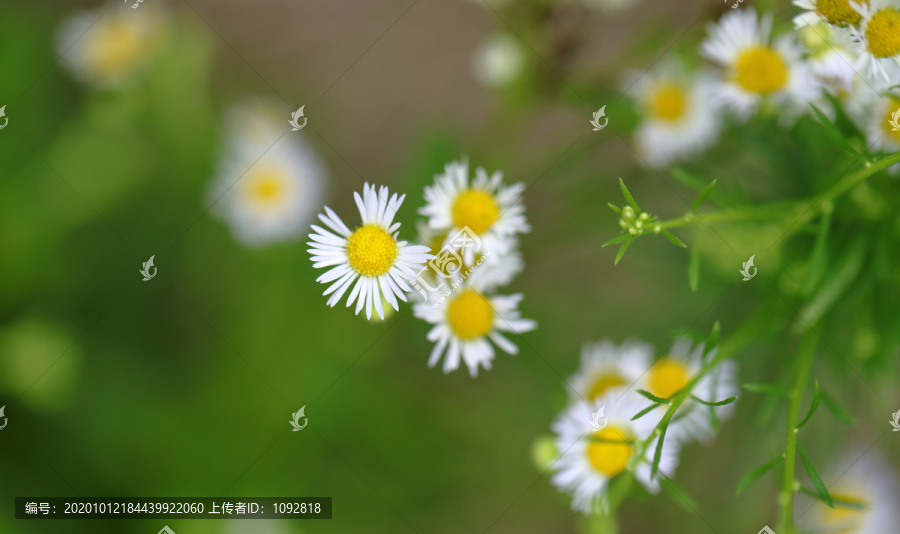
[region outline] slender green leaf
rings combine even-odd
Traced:
[[[633,243],[637,236],[628,235],[628,239],[625,240],[621,245],[618,251],[615,259],[614,263],[616,266],[624,255],[629,246]]]
[[[824,405],[832,414],[837,420],[847,425],[854,425],[856,422],[854,418],[839,405],[835,399],[830,396],[823,390],[820,391],[821,400]]]
[[[626,233],[627,234],[622,234],[611,239],[602,244],[600,248],[611,245],[620,243],[632,237],[631,235]]]
[[[787,396],[789,392],[787,388],[780,386],[768,384],[748,383],[744,383],[741,387],[746,390],[751,392],[782,396]]]
[[[866,502],[844,498],[837,496],[833,496],[832,498],[835,508],[845,508],[855,510],[865,510],[869,507]],[[818,493],[805,487],[800,487],[798,491],[814,498],[819,499]]]
[[[720,321],[716,320],[705,342],[703,352],[702,359],[705,361],[708,356],[717,346],[721,328]]]
[[[779,464],[784,460],[783,455],[761,466],[754,469],[745,475],[739,482],[736,493],[738,497],[753,483]]]
[[[659,466],[661,459],[664,440],[668,429],[668,422],[664,419],[659,432],[660,432],[656,446],[652,463],[651,474],[651,480],[655,479],[659,470]]]
[[[690,207],[691,211],[696,211],[709,196],[712,192],[715,187],[717,180],[715,179],[700,192],[693,202]]]
[[[836,267],[834,271],[829,273],[826,281],[815,295],[801,311],[800,317],[794,327],[799,331],[804,331],[809,325],[814,324],[839,301],[851,284],[856,280],[863,265],[867,249],[865,240],[855,240],[852,246],[841,259],[841,263]]]
[[[805,451],[799,441],[797,441],[797,449],[806,470],[812,481],[817,493],[819,499],[831,508],[834,508],[834,503],[824,483],[813,466]]]
[[[685,509],[686,511],[691,512],[698,513],[700,507],[696,500],[690,496],[684,488],[679,485],[673,480],[663,475],[660,478],[660,483],[664,490],[672,496],[674,501]]]
[[[811,256],[807,273],[801,289],[802,293],[806,296],[810,296],[824,276],[828,266],[828,240],[831,217],[831,212],[829,211],[822,214],[815,242]]]
[[[663,229],[662,234],[671,242],[677,246],[684,248],[688,247],[675,235],[668,231]]]
[[[814,112],[824,127],[825,133],[833,143],[839,146],[843,149],[852,153],[857,154],[859,153],[849,144],[840,130],[820,109],[811,103]]]
[[[730,397],[724,400],[715,402],[703,400],[695,396],[691,395],[691,398],[697,402],[709,406],[724,406],[732,403],[739,398],[736,396]]]
[[[634,421],[639,419],[660,406],[660,404],[659,403],[655,403],[641,411],[633,417],[632,417],[631,421]]]
[[[696,293],[699,287],[700,271],[700,242],[704,233],[703,229],[698,230],[695,238],[693,247],[692,247],[690,252],[688,270],[689,284],[692,292]]]
[[[608,203],[608,206],[617,214],[621,215],[622,209],[610,203]]]
[[[624,197],[629,204],[633,207],[638,215],[641,211],[637,204],[625,185],[623,180],[620,177],[620,187]]]
[[[795,430],[799,430],[805,426],[817,409],[819,405],[820,395],[819,383],[816,380],[814,389],[813,396],[810,408],[806,416],[795,428]]]
[[[637,390],[637,393],[654,402],[658,404],[668,404],[670,400],[656,396],[649,392],[645,390]]]

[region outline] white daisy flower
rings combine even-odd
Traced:
[[[490,371],[495,352],[491,342],[505,352],[515,356],[518,352],[517,346],[504,336],[503,331],[519,334],[536,329],[536,321],[522,318],[518,308],[519,303],[523,298],[522,294],[506,295],[486,295],[483,288],[468,282],[460,283],[458,278],[439,301],[414,304],[413,310],[415,316],[435,326],[427,334],[428,341],[436,342],[429,358],[428,366],[433,367],[444,357],[443,369],[446,374],[458,368],[461,360],[466,364],[471,376],[476,377],[480,366]]]
[[[684,388],[702,368],[703,343],[692,349],[690,341],[680,339],[672,347],[669,353],[656,361],[643,376],[636,389],[643,389],[660,398],[670,398]],[[702,404],[688,398],[681,405],[672,420],[667,431],[667,439],[672,438],[681,442],[696,440],[707,444],[714,435],[713,424],[713,416],[720,421],[729,418],[734,410],[734,403],[723,406],[714,407]],[[722,363],[703,377],[693,388],[692,395],[702,400],[710,402],[718,402],[737,395],[738,391],[736,380],[736,364],[730,360]],[[655,412],[664,412],[664,406],[660,406]],[[707,357],[712,358],[716,354],[714,349]]]
[[[806,497],[796,500],[794,516],[798,516],[797,523],[805,527],[803,531],[842,534],[882,534],[896,531],[900,522],[900,482],[894,469],[876,449],[864,450],[856,449],[851,451],[831,470],[833,478],[825,478],[826,481],[834,480],[828,487],[829,492],[835,502],[836,508],[831,508],[818,500],[812,502]]]
[[[124,8],[120,2],[113,2],[98,10],[78,13],[63,22],[57,34],[57,47],[61,55],[61,62],[81,81],[105,89],[119,88],[132,81],[148,67],[162,40],[164,25],[162,9],[150,7],[138,11]]]
[[[865,69],[871,77],[879,76],[888,82],[890,79],[888,67],[900,65],[900,0],[868,0],[858,3],[851,0],[851,6],[862,16],[858,26],[848,28],[851,34],[860,47],[858,64],[859,68]]]
[[[509,35],[500,34],[491,36],[479,45],[475,52],[472,62],[472,69],[474,77],[481,83],[489,87],[503,87],[512,81],[521,73],[525,59],[520,41],[516,38]]]
[[[570,384],[580,398],[591,402],[614,390],[623,391],[636,383],[649,368],[654,351],[650,344],[627,340],[619,347],[609,340],[584,345],[581,355],[581,368],[570,380]]]
[[[295,239],[302,235],[304,227],[313,219],[316,209],[321,203],[327,181],[327,173],[319,158],[301,135],[282,136],[287,128],[273,123],[265,127],[263,117],[272,111],[272,107],[254,104],[237,106],[228,113],[231,118],[241,116],[248,119],[248,125],[259,124],[245,130],[233,125],[227,128],[226,141],[223,150],[226,154],[209,194],[215,214],[227,222],[237,239],[246,245],[257,246]],[[251,110],[259,112],[260,116],[252,120]],[[262,144],[261,137],[267,141]]]
[[[813,74],[823,85],[833,93],[846,93],[851,91],[855,88],[857,83],[864,81],[863,77],[854,68],[857,58],[852,41],[847,33],[843,31],[836,31],[818,15],[812,12],[808,12],[798,16],[794,20],[801,42],[807,50],[808,60]]]
[[[659,491],[659,480],[651,480],[651,464],[656,445],[656,438],[647,444],[663,414],[650,413],[634,421],[630,420],[642,410],[642,398],[633,392],[620,397],[617,392],[612,392],[592,402],[579,401],[564,411],[550,427],[556,435],[556,445],[561,454],[554,466],[556,472],[550,481],[561,490],[573,496],[572,509],[586,513],[595,513],[607,509],[605,498],[610,479],[628,470],[652,493]],[[671,476],[678,464],[678,444],[668,438],[664,443],[658,471],[665,476]],[[606,425],[600,430],[594,430],[594,414],[602,409]]]
[[[886,93],[882,98],[873,104],[869,111],[863,130],[866,135],[870,150],[888,152],[890,153],[900,151],[900,130],[894,130],[893,124],[900,124],[900,98]],[[889,168],[892,173],[896,173],[900,168],[900,164],[895,164]]]
[[[410,245],[397,239],[400,223],[393,223],[394,217],[405,197],[395,194],[389,198],[388,187],[382,187],[377,193],[375,186],[365,183],[362,196],[354,192],[354,198],[361,217],[362,225],[351,232],[334,211],[325,206],[325,215],[319,214],[319,218],[331,231],[312,224],[314,233],[309,234],[313,268],[332,267],[316,280],[324,284],[333,283],[323,294],[333,294],[326,303],[332,308],[356,280],[347,302],[348,307],[357,301],[356,314],[365,306],[367,318],[371,319],[373,305],[379,317],[384,318],[383,296],[395,310],[399,310],[397,298],[406,302],[405,292],[411,290],[404,280],[413,280],[424,263],[432,257],[427,246]]]
[[[850,5],[851,0],[794,0],[793,4],[808,11],[794,18],[794,21],[798,28],[810,21],[809,16],[814,17],[816,21],[821,21],[831,25],[838,26],[856,25],[860,22],[861,18],[860,14]]]
[[[792,35],[783,36],[771,42],[772,16],[767,14],[760,19],[754,10],[731,10],[723,16],[717,24],[709,24],[708,29],[709,36],[702,43],[702,54],[725,69],[724,80],[718,83],[715,91],[716,97],[735,111],[740,118],[745,120],[756,111],[763,101],[771,101],[777,108],[783,121],[787,122],[809,108],[809,102],[818,96],[819,88],[808,67],[801,59],[802,51]]]
[[[498,171],[489,176],[483,168],[477,168],[474,180],[469,184],[468,163],[463,161],[446,164],[444,173],[436,176],[434,185],[425,187],[424,195],[426,204],[418,213],[428,218],[428,227],[439,232],[447,231],[448,241],[465,228],[479,237],[481,253],[490,251],[494,261],[514,249],[515,243],[511,238],[519,233],[531,231],[524,214],[524,206],[519,203],[519,199],[525,188],[524,182],[505,187],[502,182],[502,173]],[[473,265],[476,247],[467,247],[462,250],[465,264]]]
[[[715,141],[719,128],[713,92],[715,85],[710,75],[703,73],[691,78],[680,63],[671,62],[655,71],[643,75],[631,74],[630,79],[640,76],[634,84],[628,84],[641,109],[643,119],[635,134],[638,151],[651,167],[665,165],[675,160],[698,153]]]
[[[478,286],[485,292],[491,292],[508,284],[524,269],[524,261],[521,253],[514,242],[514,248],[494,261],[488,256],[476,254],[473,267],[467,278],[470,284]]]

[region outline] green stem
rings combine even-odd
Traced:
[[[793,515],[793,508],[795,488],[795,465],[798,430],[796,428],[799,419],[804,390],[808,381],[819,337],[811,327],[802,338],[796,366],[793,386],[789,394],[790,406],[784,469],[781,489],[778,500],[780,508],[781,518],[779,533],[788,534],[794,534]]]
[[[812,219],[822,210],[827,210],[833,201],[852,188],[878,172],[900,162],[900,152],[883,157],[873,163],[867,163],[865,167],[859,171],[843,178],[818,197],[796,202],[782,202],[750,207],[743,207],[707,213],[701,215],[692,211],[680,217],[657,223],[663,230],[690,225],[702,222],[714,222],[767,219],[778,219],[784,217],[786,211],[800,211],[799,218],[795,215],[790,216],[791,221],[796,220],[792,227],[799,228]]]

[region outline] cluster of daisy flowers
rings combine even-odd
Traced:
[[[629,340],[618,346],[609,341],[584,345],[580,369],[569,381],[573,392],[571,402],[552,425],[558,459],[551,465],[555,472],[552,483],[573,497],[572,508],[583,513],[598,513],[609,509],[608,492],[611,480],[621,476],[634,476],[650,493],[658,493],[663,479],[673,476],[682,446],[693,441],[709,443],[716,431],[718,423],[731,415],[737,390],[735,363],[728,360],[704,372],[704,364],[716,355],[710,341],[696,345],[679,339],[665,355],[654,358],[656,353],[652,345]],[[691,394],[679,406],[663,432],[660,425],[672,399],[687,387]]]
[[[814,106],[830,117],[835,116],[830,101],[838,103],[862,132],[873,150],[900,151],[900,131],[893,129],[890,121],[900,102],[900,0],[794,0],[796,7],[807,10],[794,18],[794,29],[774,34],[772,14],[758,14],[754,8],[728,10],[719,21],[708,25],[706,38],[701,45],[699,54],[716,66],[690,71],[677,59],[664,62],[646,74],[630,73],[622,86],[637,104],[643,119],[635,133],[637,149],[642,159],[650,166],[660,166],[694,155],[715,143],[726,115],[742,123],[759,112],[778,116],[782,124],[789,125]]]
[[[393,220],[405,196],[390,195],[388,189],[365,184],[362,195],[354,194],[361,224],[352,230],[328,206],[319,218],[326,228],[313,224],[309,251],[315,268],[330,268],[316,280],[329,285],[324,294],[330,296],[326,304],[333,307],[350,291],[346,304],[349,308],[355,301],[357,315],[365,306],[367,318],[372,319],[372,309],[381,320],[390,309],[399,310],[399,301],[413,301],[413,315],[433,325],[426,338],[435,344],[428,361],[432,367],[442,360],[444,373],[458,369],[463,362],[472,376],[477,376],[479,368],[491,369],[496,347],[509,354],[517,354],[518,348],[507,336],[511,333],[517,335],[537,328],[535,322],[521,317],[518,307],[522,294],[501,295],[497,291],[524,268],[517,235],[530,230],[520,200],[525,184],[504,185],[502,172],[490,174],[480,167],[471,178],[467,161],[449,163],[424,191],[425,204],[418,212],[426,219],[417,226],[421,245],[399,240],[400,223]]]

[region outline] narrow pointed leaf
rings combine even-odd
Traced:
[[[639,419],[652,411],[660,406],[660,404],[656,403],[655,403],[641,411],[633,417],[632,417],[631,421],[634,421]]]
[[[620,177],[620,187],[624,197],[626,200],[639,215],[641,211],[637,204],[625,185],[623,180]]]
[[[810,419],[817,409],[819,405],[820,395],[819,383],[816,380],[814,389],[813,396],[810,408],[806,416],[794,429],[797,430],[803,428]]]
[[[799,441],[797,443],[797,449],[806,470],[812,481],[817,493],[819,499],[831,508],[834,508],[834,503],[824,483],[813,466],[805,451]]]
[[[666,492],[672,496],[674,501],[685,509],[686,511],[691,512],[698,513],[700,507],[696,500],[689,495],[686,490],[671,479],[662,475],[660,478],[660,484]]]
[[[622,209],[610,203],[608,203],[608,206],[617,214],[621,214]]]
[[[867,509],[867,503],[834,496],[832,498],[835,508],[843,508],[862,511]],[[799,492],[818,499],[819,495],[814,491],[804,487],[800,487]]]
[[[662,230],[663,235],[671,242],[677,246],[684,248],[688,247],[676,236],[670,232],[666,230]]]
[[[847,425],[853,425],[856,423],[855,419],[838,404],[836,400],[831,397],[823,390],[820,391],[821,400],[828,411],[839,421]]]
[[[719,336],[721,328],[719,321],[715,321],[710,333],[705,343],[702,357],[704,361],[707,357],[716,347],[718,343]]]
[[[700,192],[693,202],[690,207],[691,211],[696,211],[709,196],[712,192],[715,187],[717,180],[715,179]]]
[[[706,401],[692,395],[691,394],[691,398],[697,402],[709,406],[724,406],[732,403],[739,398],[736,396],[730,397],[724,400],[714,402],[710,401]]]
[[[634,237],[629,234],[622,234],[607,241],[601,245],[601,248],[611,245],[620,243],[632,237]]]
[[[649,392],[645,390],[637,390],[637,393],[654,402],[658,404],[668,404],[669,400],[656,396]]]
[[[827,212],[822,214],[815,242],[809,264],[809,268],[800,291],[805,295],[809,297],[816,288],[824,276],[828,266],[828,240],[831,217],[831,213]]]
[[[855,154],[859,153],[847,142],[839,128],[817,107],[811,103],[811,105],[815,114],[819,119],[823,126],[826,134],[833,143],[845,150]]]
[[[688,270],[689,284],[692,292],[696,293],[699,287],[700,271],[700,242],[703,232],[701,228],[696,235],[693,246],[690,252]]]
[[[637,237],[629,235],[627,239],[621,245],[618,251],[615,259],[614,263],[616,266],[624,255],[626,251],[631,244]]]
[[[761,466],[754,469],[748,473],[740,480],[737,488],[736,495],[739,497],[749,486],[783,461],[785,457],[781,456]]]
[[[651,480],[655,479],[659,470],[659,465],[661,460],[663,445],[668,426],[668,422],[664,420],[660,432],[654,454],[651,471]]]

